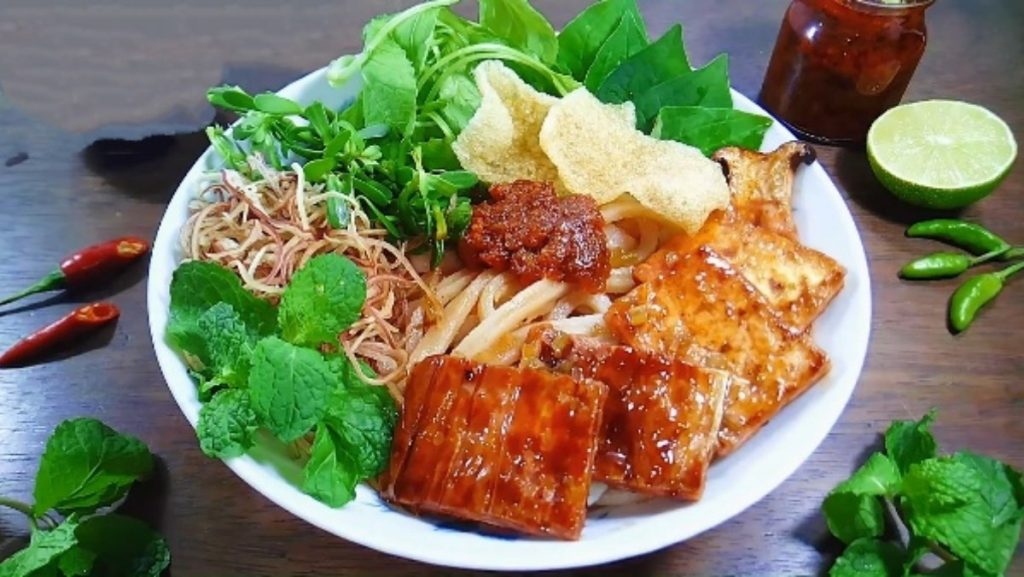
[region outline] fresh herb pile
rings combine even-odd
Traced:
[[[294,275],[276,308],[245,290],[234,272],[209,262],[185,262],[175,272],[170,289],[171,303],[167,342],[182,355],[199,386],[202,401],[197,430],[201,448],[208,456],[220,458],[238,457],[253,446],[258,431],[265,431],[283,443],[292,443],[314,433],[311,455],[305,464],[302,490],[331,506],[342,506],[354,497],[356,484],[381,472],[388,459],[397,409],[386,388],[363,383],[356,371],[372,376],[369,366],[354,367],[338,346],[337,336],[359,318],[366,295],[366,278],[360,269],[345,257],[329,253],[312,259]]]
[[[0,498],[0,505],[12,508],[26,515],[31,522],[32,532],[29,546],[0,563],[0,577],[39,577],[64,576],[121,577],[126,576],[155,577],[163,573],[171,559],[165,540],[142,521],[106,511],[124,498],[133,484],[149,475],[153,467],[153,457],[147,447],[136,438],[120,434],[97,420],[84,418],[62,422],[47,441],[36,478],[32,505],[8,498]]]
[[[251,95],[238,87],[224,86],[209,90],[208,97],[214,106],[243,115],[229,136],[220,126],[207,129],[210,141],[227,166],[248,174],[247,155],[254,152],[279,169],[300,162],[306,180],[357,198],[371,216],[397,240],[414,240],[419,249],[432,251],[437,262],[446,245],[459,238],[469,222],[477,179],[461,168],[450,147],[480,105],[480,96],[471,74],[475,66],[484,60],[501,59],[536,89],[561,96],[583,85],[606,103],[634,102],[637,112],[638,128],[659,138],[685,142],[709,154],[726,145],[758,148],[771,119],[734,110],[729,85],[727,56],[721,55],[703,67],[693,70],[684,47],[681,27],[677,25],[651,43],[635,0],[606,0],[592,4],[557,34],[550,23],[525,0],[479,0],[479,23],[463,18],[448,8],[459,0],[433,0],[396,14],[376,17],[363,28],[364,51],[339,58],[329,67],[328,80],[339,86],[358,76],[362,82],[359,96],[346,108],[336,112],[318,102],[305,106],[271,93]],[[346,224],[334,209],[330,211],[334,226]]]
[[[936,442],[929,429],[935,414],[929,414],[919,421],[895,421],[889,428],[884,437],[885,453],[874,453],[861,468],[832,491],[824,502],[823,509],[830,531],[848,546],[831,570],[830,577],[996,577],[1004,575],[1017,548],[1024,514],[1024,486],[1020,472],[1001,462],[965,451],[949,455],[938,455]],[[943,563],[939,568],[925,572],[917,566],[929,554],[936,555]],[[909,540],[898,539],[900,526],[909,531]]]

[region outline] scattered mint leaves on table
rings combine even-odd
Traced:
[[[1024,511],[1024,485],[1019,471],[997,460],[967,452],[941,456],[929,428],[935,419],[933,412],[918,421],[895,421],[885,433],[885,453],[876,453],[847,480],[836,486],[824,501],[823,510],[830,532],[848,545],[831,570],[830,577],[867,577],[1002,577],[1009,565],[1018,545]],[[939,569],[927,573],[918,570],[917,564],[928,553],[934,553],[945,562]],[[895,524],[905,527],[910,535],[907,543],[885,537],[899,533],[889,530]]]
[[[28,546],[0,563],[0,577],[81,577],[159,577],[170,564],[170,554],[164,539],[143,522],[126,516],[103,512],[125,496],[135,482],[151,473],[154,458],[146,446],[136,438],[121,434],[96,419],[81,418],[62,422],[55,430],[47,442],[36,478],[34,491],[35,503],[31,505],[12,499],[0,498],[0,506],[7,506],[25,514],[31,523],[32,535]],[[57,514],[67,515],[62,521]]]

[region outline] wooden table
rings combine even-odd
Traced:
[[[120,234],[153,235],[165,204],[188,167],[207,145],[200,129],[214,117],[204,98],[204,88],[222,82],[239,83],[254,91],[276,88],[360,45],[360,27],[371,15],[409,5],[404,1],[312,0],[290,10],[273,0],[255,0],[216,8],[200,0],[178,2],[101,0],[86,4],[36,0],[4,0],[0,13],[0,189],[0,241],[5,259],[0,271],[0,293],[12,292],[42,275],[71,249]],[[764,500],[720,527],[670,549],[598,570],[601,575],[786,575],[819,573],[837,551],[818,512],[824,494],[858,465],[892,418],[917,418],[933,406],[941,412],[935,429],[945,449],[967,448],[1024,466],[1024,356],[1019,339],[1024,322],[1024,279],[1019,279],[967,334],[954,338],[946,332],[943,310],[955,281],[912,285],[896,279],[900,264],[936,247],[902,237],[905,224],[926,215],[895,203],[873,179],[862,152],[818,147],[821,160],[845,194],[869,252],[874,300],[873,336],[865,369],[850,405],[828,439],[796,474]],[[144,439],[161,459],[158,480],[135,492],[128,505],[167,535],[176,575],[436,575],[453,574],[355,546],[305,524],[251,490],[221,464],[200,454],[193,432],[172,401],[156,364],[147,326],[144,271],[141,266],[109,288],[80,299],[109,298],[124,310],[117,328],[80,346],[73,354],[44,365],[0,372],[0,494],[28,499],[43,441],[60,420],[91,415]],[[943,0],[929,11],[931,42],[906,99],[951,98],[972,101],[994,110],[1024,137],[1024,77],[1019,70],[1024,46],[1024,4],[1002,0]],[[729,52],[735,88],[756,96],[786,0],[653,0],[640,3],[653,35],[682,20],[694,62],[705,62],[718,52]],[[1018,167],[997,193],[964,214],[1024,244],[1024,171]],[[57,297],[1,311],[0,347],[67,312],[77,301]],[[586,0],[549,0],[536,3],[559,26],[587,4]],[[0,510],[0,541],[27,533],[23,518]],[[1024,575],[1024,560],[1019,559],[1008,574]]]

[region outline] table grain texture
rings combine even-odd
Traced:
[[[206,88],[225,81],[255,90],[278,88],[341,54],[359,50],[361,25],[374,14],[405,8],[411,1],[309,0],[291,3],[263,0],[225,2],[136,0],[97,0],[93,2],[2,0],[0,10],[0,294],[34,282],[72,249],[120,234],[154,235],[164,207],[182,176],[206,145],[201,129],[215,118],[203,95]],[[847,200],[868,251],[874,305],[871,342],[864,371],[848,408],[821,447],[787,482],[739,516],[685,543],[637,559],[561,574],[619,576],[820,575],[838,552],[818,511],[826,492],[856,468],[892,419],[917,418],[934,406],[939,409],[936,435],[947,450],[966,448],[1024,466],[1024,278],[1017,279],[967,334],[955,338],[946,331],[943,309],[956,281],[911,284],[898,280],[896,272],[905,261],[936,248],[928,242],[903,238],[905,224],[929,215],[898,204],[873,180],[863,152],[818,146],[819,157]],[[220,463],[202,456],[190,427],[170,397],[154,356],[147,325],[144,267],[138,267],[107,289],[70,299],[58,296],[0,310],[0,347],[68,312],[78,303],[105,297],[123,308],[119,325],[64,356],[31,368],[0,371],[0,494],[29,499],[34,473],[47,435],[62,419],[91,415],[146,441],[161,460],[156,480],[135,490],[126,506],[166,534],[173,558],[171,573],[178,576],[382,575],[387,576],[470,575],[391,557],[339,539],[296,519],[249,488]],[[1024,3],[1014,0],[940,0],[929,12],[930,43],[905,100],[952,97],[991,108],[1024,138]],[[787,2],[783,0],[640,0],[653,37],[681,20],[693,62],[703,63],[722,51],[729,53],[733,86],[755,98]],[[963,213],[1024,244],[1024,170],[1019,165],[995,195]],[[0,551],[11,551],[27,534],[24,521],[11,511],[0,511]],[[588,0],[538,0],[534,3],[559,27],[584,7]],[[1007,575],[1024,575],[1024,559],[1018,558]]]

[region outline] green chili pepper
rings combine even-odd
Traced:
[[[1007,278],[1024,268],[1024,262],[1020,262],[1001,271],[983,274],[971,278],[964,282],[952,295],[949,307],[949,319],[951,328],[957,333],[964,331],[970,326],[978,312],[986,305],[996,298],[1003,288]]]
[[[967,270],[971,265],[972,259],[963,253],[937,252],[907,263],[899,272],[902,278],[914,280],[948,278],[958,276]]]
[[[954,219],[935,219],[917,223],[908,228],[906,232],[907,237],[934,239],[967,250],[976,256],[999,251],[1005,252],[1011,248],[1007,242],[981,225]]]
[[[971,267],[984,263],[1006,253],[1009,247],[1005,247],[973,258],[962,253],[936,252],[907,263],[900,271],[900,276],[905,279],[916,280],[949,278],[958,276]]]

